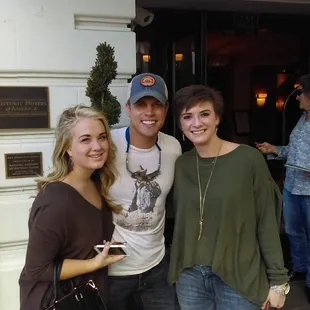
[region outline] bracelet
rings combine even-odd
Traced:
[[[270,287],[270,289],[277,293],[281,295],[285,295],[284,296],[288,294],[290,290],[290,285],[287,283],[283,284],[285,285],[274,285]]]

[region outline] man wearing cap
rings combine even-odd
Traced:
[[[127,242],[126,250],[129,255],[125,259],[109,268],[109,310],[125,310],[138,309],[153,310],[175,310],[175,299],[174,288],[168,285],[166,279],[167,275],[164,260],[165,251],[164,234],[166,198],[173,184],[175,160],[181,153],[181,147],[178,141],[173,137],[160,132],[165,120],[168,108],[168,94],[166,84],[160,76],[149,73],[144,73],[134,77],[129,85],[126,109],[130,119],[130,127],[112,130],[112,138],[117,148],[116,155],[116,166],[118,170],[118,178],[109,191],[111,199],[122,206],[122,211],[118,214],[113,214],[115,228],[112,240]],[[133,300],[134,300],[139,303],[134,305]]]

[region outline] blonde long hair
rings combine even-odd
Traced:
[[[105,116],[100,112],[92,108],[85,106],[80,105],[66,109],[61,115],[56,130],[56,141],[53,154],[53,170],[47,177],[43,177],[36,180],[38,190],[43,189],[48,184],[52,182],[61,181],[67,176],[72,169],[72,166],[70,158],[67,152],[72,142],[72,130],[80,118],[85,118],[99,120],[103,123],[106,131],[106,135],[109,145],[109,149],[107,159],[103,167],[95,171],[91,177],[98,187],[109,206],[114,212],[119,212],[122,208],[113,202],[110,198],[108,193],[111,186],[115,181],[116,177],[115,160],[115,153],[116,149],[114,143],[112,142],[110,130]]]

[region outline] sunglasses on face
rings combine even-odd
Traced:
[[[299,96],[303,93],[303,89],[297,89],[296,91],[296,95]]]

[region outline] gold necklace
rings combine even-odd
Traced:
[[[199,210],[200,214],[199,221],[199,231],[198,242],[200,239],[202,234],[204,221],[203,215],[204,217],[204,207],[206,195],[213,173],[215,167],[222,147],[223,141],[224,140],[221,140],[221,144],[218,151],[217,155],[214,161],[213,162],[213,166],[204,191],[203,198],[202,195],[201,187],[200,174],[198,158],[198,154],[196,149],[196,159],[197,173],[199,192]]]

